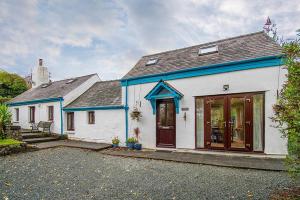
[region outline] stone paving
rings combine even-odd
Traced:
[[[163,160],[181,162],[199,164],[204,164],[209,165],[230,167],[252,169],[268,170],[279,171],[285,171],[284,163],[284,159],[276,158],[256,157],[244,155],[244,156],[225,155],[209,154],[189,153],[165,151],[151,151],[143,150],[145,151],[140,151],[121,149],[117,150],[112,149],[108,149],[101,152],[108,155],[130,157],[150,159]]]
[[[112,145],[104,143],[100,143],[88,142],[72,140],[59,140],[57,141],[46,142],[40,143],[36,143],[35,146],[39,149],[43,149],[59,147],[63,146],[66,147],[72,147],[77,148],[88,149],[98,151],[108,148],[110,148]]]

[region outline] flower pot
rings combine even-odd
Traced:
[[[134,145],[134,149],[139,150],[143,149],[142,148],[142,144],[136,143]]]
[[[129,149],[134,149],[134,147],[135,143],[128,143],[127,145]]]
[[[119,147],[119,144],[112,144],[112,147],[115,148]]]

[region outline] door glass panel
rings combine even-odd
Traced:
[[[211,134],[211,147],[224,147],[224,135],[225,131],[224,120],[224,99],[213,99],[215,100],[210,100],[211,110]]]
[[[231,144],[231,148],[245,148],[245,98],[231,98],[230,101],[230,123],[229,121],[230,127],[230,131],[231,135],[230,136]]]
[[[174,106],[173,102],[169,102],[165,105],[167,105],[166,112],[167,110],[166,120],[167,124],[166,122],[166,126],[173,126],[174,124]]]
[[[202,98],[197,98],[196,101],[196,134],[197,138],[196,145],[197,148],[204,148],[204,99]]]
[[[253,95],[253,150],[256,151],[263,151],[263,120],[264,122],[263,115],[263,94]]]
[[[166,104],[164,103],[160,103],[159,106],[159,120],[158,125],[161,126],[166,126]]]

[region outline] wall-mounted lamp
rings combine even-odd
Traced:
[[[223,85],[223,91],[228,91],[229,89],[229,85],[227,84],[225,85]]]

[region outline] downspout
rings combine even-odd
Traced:
[[[60,101],[60,111],[61,125],[61,135],[63,135],[63,126],[64,128],[63,123],[63,108],[62,101],[63,103],[63,98],[61,98]]]
[[[128,103],[128,82],[126,79],[125,92],[125,127],[126,137],[126,141],[125,142],[127,147],[128,133],[128,108],[129,110]]]

